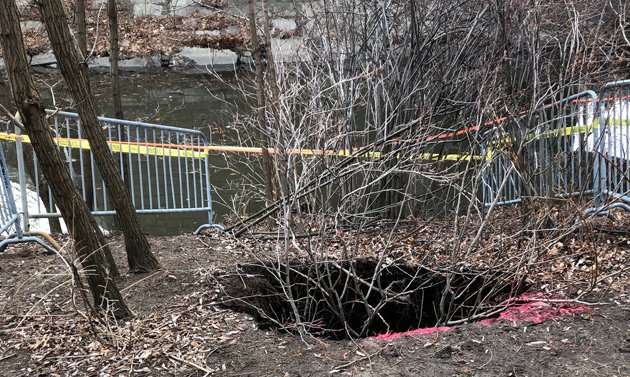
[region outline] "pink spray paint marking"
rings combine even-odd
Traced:
[[[496,318],[485,319],[475,323],[479,326],[490,326],[500,322],[504,322],[508,321],[515,325],[524,322],[539,324],[548,320],[575,313],[584,312],[589,310],[588,306],[569,303],[553,303],[541,301],[538,297],[534,296],[523,295],[513,300],[514,303],[505,310]],[[377,335],[375,339],[384,340],[391,340],[405,336],[419,336],[450,331],[458,326],[441,326],[437,327],[424,328],[398,333],[390,333]]]

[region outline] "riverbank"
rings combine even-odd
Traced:
[[[233,71],[252,68],[246,1],[201,0],[186,0],[177,2],[148,0],[130,0],[122,3],[119,11],[121,59],[119,63],[121,71],[137,72],[150,70],[169,69],[187,73],[203,73]],[[313,14],[312,6],[282,1],[275,1],[269,7],[271,31],[271,44],[276,61],[291,63],[308,60],[308,53],[303,42],[308,16]],[[56,59],[50,48],[45,29],[34,6],[25,0],[18,2],[26,47],[31,66],[46,69],[57,69]],[[89,56],[88,63],[91,70],[98,71],[108,71],[110,66],[108,51],[108,26],[103,1],[93,1],[87,12],[87,32]],[[74,1],[66,1],[67,9],[74,9]],[[0,55],[0,69],[4,69],[4,62]],[[262,17],[262,11],[258,9],[257,15]]]

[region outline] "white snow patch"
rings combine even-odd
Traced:
[[[29,213],[44,213],[46,207],[35,191],[32,190],[27,187],[26,192],[27,204]],[[48,218],[29,218],[30,230],[35,231],[35,230],[50,233],[50,228]],[[21,217],[22,222],[24,213],[22,209],[21,191],[19,183],[11,182],[12,189],[17,210]],[[63,234],[68,233],[67,227],[63,218],[59,218]],[[105,236],[109,235],[109,232],[101,226],[99,226]],[[59,212],[59,210],[55,205],[55,212]]]

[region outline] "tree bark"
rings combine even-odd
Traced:
[[[80,51],[84,58],[87,58],[87,43],[86,20],[86,11],[85,0],[76,0],[76,9],[77,31],[77,40],[79,47]]]
[[[109,37],[110,51],[109,49],[110,61],[110,73],[112,93],[112,100],[114,108],[114,114],[115,118],[120,119],[124,118],[121,95],[119,71],[119,50],[118,35],[119,27],[117,13],[117,7],[116,0],[108,0],[107,7],[109,28],[110,30]],[[130,181],[128,168],[127,167],[127,161],[121,157],[122,175],[126,184]],[[126,135],[123,129],[121,133],[122,142],[126,140]]]
[[[76,14],[77,42],[79,50],[83,58],[83,64],[81,66],[87,75],[88,69],[88,65],[87,60],[88,56],[87,43],[86,18],[86,11],[85,0],[76,0],[76,6],[75,10]],[[89,208],[93,210],[93,197],[92,176],[90,156],[90,152],[85,150],[80,152],[83,154],[83,171],[85,175],[84,179],[85,183],[85,191],[84,195]]]
[[[119,119],[123,119],[123,113],[121,97],[119,74],[119,69],[118,65],[119,57],[118,30],[119,29],[117,13],[117,7],[116,0],[108,0],[107,8],[110,33],[109,35],[110,53],[110,68],[112,91],[112,97],[114,108],[115,117]]]
[[[39,5],[41,15],[46,27],[50,42],[62,74],[70,90],[72,96],[77,106],[82,123],[97,165],[105,182],[110,198],[116,211],[116,215],[124,235],[129,267],[131,272],[149,272],[159,268],[159,263],[152,253],[148,241],[139,224],[137,215],[119,172],[116,166],[116,162],[100,129],[97,117],[93,98],[89,91],[87,74],[82,70],[80,65],[84,63],[80,58],[77,50],[73,44],[67,42],[72,40],[65,12],[61,0],[40,0]]]
[[[248,6],[249,24],[252,47],[252,57],[254,61],[255,69],[255,74],[257,97],[257,115],[263,143],[262,150],[262,155],[267,205],[270,205],[274,200],[272,165],[271,158],[268,149],[270,145],[266,117],[265,113],[266,107],[263,66],[263,56],[260,42],[257,33],[256,18],[254,4],[253,0],[248,0]]]
[[[117,288],[105,263],[102,250],[109,249],[107,245],[101,245],[92,226],[93,218],[80,194],[73,184],[69,173],[64,164],[58,149],[53,140],[45,116],[45,110],[30,74],[21,32],[16,4],[13,0],[0,0],[0,35],[0,39],[14,101],[18,107],[44,174],[50,185],[57,203],[75,243],[75,248],[93,297],[95,306],[119,318],[130,317],[131,313],[125,304],[121,294]]]
[[[114,108],[114,117],[118,119],[123,119],[124,117],[122,105],[118,64],[119,60],[118,28],[119,29],[117,13],[117,7],[116,0],[108,0],[107,4],[107,8],[109,28],[109,39],[110,73],[112,93],[112,100]],[[122,176],[128,192],[131,192],[131,188],[129,187],[130,177],[127,161],[123,155],[119,159]],[[122,229],[122,225],[117,217],[115,217],[115,224],[118,229]],[[127,141],[125,130],[124,128],[121,133],[121,141]]]

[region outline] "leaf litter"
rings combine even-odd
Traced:
[[[502,324],[483,329],[462,328],[428,341],[434,335],[421,335],[419,340],[380,341],[370,338],[348,343],[309,339],[259,329],[250,316],[222,308],[217,302],[220,287],[214,278],[230,271],[236,264],[263,258],[278,251],[278,241],[255,234],[237,240],[215,232],[203,236],[150,237],[151,243],[164,268],[156,273],[121,277],[117,283],[137,316],[118,323],[97,321],[87,314],[64,266],[57,257],[48,255],[31,245],[13,246],[0,256],[0,301],[2,309],[0,324],[0,370],[11,371],[11,375],[97,375],[101,376],[138,375],[190,375],[239,374],[242,368],[255,372],[301,369],[338,373],[376,367],[362,355],[374,355],[385,365],[404,356],[410,360],[433,348],[432,357],[450,358],[478,353],[483,344],[467,340],[467,332],[474,330],[477,338],[499,331],[501,338],[515,335],[508,328],[520,329],[506,349],[517,339],[533,352],[550,352],[559,347],[581,347],[581,332],[600,316],[607,318],[628,318],[630,237],[626,232],[630,217],[623,214],[614,219],[597,219],[592,221],[589,232],[575,232],[545,249],[527,267],[533,290],[544,298],[572,300],[583,292],[590,292],[582,298],[611,304],[591,313],[574,313],[567,320],[553,319],[554,332],[544,331],[543,324],[529,326]],[[365,257],[382,257],[389,263],[404,262],[437,268],[448,266],[455,239],[451,224],[408,220],[392,236],[383,224],[360,235],[350,231],[322,232],[322,228],[311,230],[328,236],[311,240],[311,246],[325,249],[330,258],[342,259],[355,251]],[[519,260],[532,241],[512,237],[519,223],[490,227],[473,253],[462,253],[461,266],[495,266],[497,260]],[[121,236],[112,236],[111,243],[120,267],[125,263]],[[462,245],[470,245],[477,229],[473,227],[456,236]],[[418,351],[413,355],[396,350],[398,342],[407,342],[408,348]],[[453,368],[461,371],[475,364],[462,358]],[[616,327],[618,335],[630,339],[630,328]],[[297,243],[290,251],[299,257],[303,251]],[[613,353],[602,348],[608,354],[626,357],[624,352]],[[434,351],[448,346],[449,353]],[[624,350],[627,345],[621,344],[615,349]],[[292,365],[286,357],[298,359]]]

